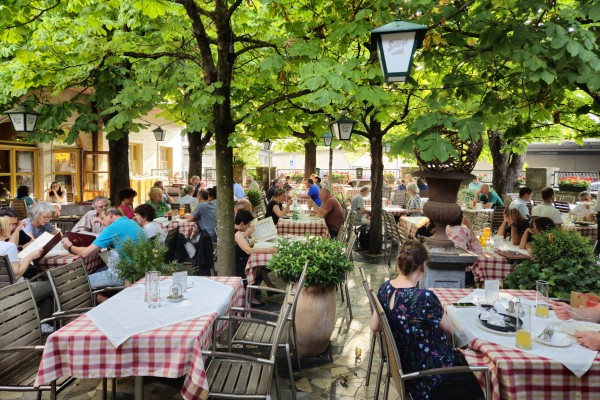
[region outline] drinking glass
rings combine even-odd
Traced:
[[[180,218],[183,218],[185,213],[185,209],[184,205],[181,205],[179,210]]]
[[[483,226],[483,234],[486,240],[490,239],[491,235],[491,224],[489,223],[484,223]]]
[[[536,280],[536,304],[535,315],[540,318],[549,318],[549,313],[548,290],[549,292],[548,282],[543,280]]]
[[[485,280],[484,285],[484,294],[485,300],[487,304],[494,304],[495,301],[499,299],[500,284],[498,280]]]
[[[150,271],[146,273],[145,278],[146,287],[148,307],[151,309],[160,308],[160,279],[161,273],[158,271]]]
[[[531,350],[532,346],[531,323],[531,306],[518,303],[516,307],[516,314],[517,318],[516,322],[517,332],[516,330],[515,344],[517,348],[525,350]]]

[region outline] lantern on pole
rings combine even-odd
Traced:
[[[328,147],[330,147],[332,143],[333,137],[334,136],[330,133],[325,133],[323,136],[324,145]]]
[[[165,132],[159,125],[157,128],[153,130],[153,133],[157,142],[161,142],[165,140],[166,133]]]
[[[371,42],[372,46],[376,46],[380,63],[383,73],[385,82],[405,82],[410,75],[410,71],[412,67],[414,54],[419,47],[421,46],[427,30],[427,26],[404,21],[397,20],[371,31]]]
[[[356,121],[343,115],[342,116],[330,124],[331,134],[336,137],[340,140],[350,140],[352,133],[354,125],[357,121]]]
[[[39,113],[30,109],[29,107],[25,106],[20,106],[3,112],[8,115],[14,128],[15,132],[25,132],[29,133],[33,131],[35,127]]]

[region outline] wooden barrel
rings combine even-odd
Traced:
[[[327,349],[335,326],[336,310],[336,292],[334,286],[321,286],[311,285],[302,289],[297,305],[295,317],[295,322],[297,334],[297,349],[299,354],[303,356],[316,356],[324,353]]]

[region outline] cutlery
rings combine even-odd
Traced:
[[[554,324],[552,323],[545,327],[542,331],[536,338],[540,340],[541,341],[547,342],[551,342],[551,340],[554,334]]]

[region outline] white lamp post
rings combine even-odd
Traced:
[[[26,106],[20,106],[4,112],[4,114],[8,115],[14,128],[15,132],[33,132],[36,124],[37,119],[40,114]]]
[[[337,137],[340,140],[350,140],[352,133],[354,125],[357,121],[351,119],[343,115],[334,122],[330,124],[331,134],[332,132],[333,137]]]
[[[410,75],[410,71],[412,66],[414,53],[421,45],[428,26],[397,20],[371,31],[371,44],[376,46],[384,77],[385,82],[405,82]]]
[[[332,143],[333,137],[332,133],[326,133],[323,135],[323,139],[325,146],[329,147],[329,164],[328,181],[329,189],[333,191],[333,183],[332,168],[333,150]]]
[[[267,151],[268,153],[268,186],[272,185],[271,184],[271,150],[272,142],[270,139],[266,139],[263,143],[263,149]]]

